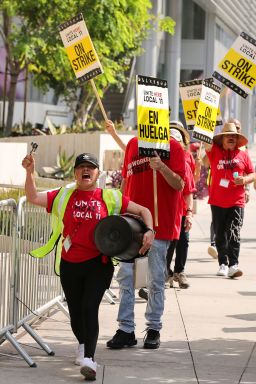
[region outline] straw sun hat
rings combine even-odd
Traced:
[[[224,125],[221,133],[217,134],[213,137],[213,142],[221,146],[222,144],[222,139],[224,135],[237,135],[238,139],[237,140],[237,146],[238,148],[244,146],[248,143],[248,141],[246,137],[240,133],[237,132],[237,129],[234,123],[225,123]]]
[[[180,132],[182,136],[182,140],[185,145],[188,145],[190,142],[190,136],[188,132],[184,127],[182,123],[179,121],[174,120],[170,121],[169,127],[170,129],[174,129]]]

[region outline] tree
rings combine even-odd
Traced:
[[[11,132],[17,82],[20,73],[26,66],[32,75],[35,85],[46,91],[50,86],[54,89],[57,96],[64,95],[73,95],[75,100],[77,96],[77,84],[59,35],[57,26],[82,11],[86,24],[104,70],[104,74],[99,76],[95,79],[99,91],[102,95],[110,84],[117,84],[122,85],[125,81],[125,72],[129,65],[132,57],[139,54],[142,41],[152,27],[151,22],[153,17],[150,13],[151,4],[150,0],[41,0],[2,0],[0,7],[3,19],[3,28],[0,27],[0,33],[3,39],[8,61],[8,69],[11,79],[11,83],[8,97],[9,103],[6,130],[8,136]],[[93,97],[91,89],[85,84],[82,88],[80,94],[81,98],[80,105],[93,106]],[[162,24],[166,30],[173,32],[174,24],[172,20]]]

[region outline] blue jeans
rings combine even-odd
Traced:
[[[161,318],[164,308],[164,292],[165,282],[166,260],[166,256],[170,241],[164,240],[155,240],[148,255],[149,267],[148,273],[149,275],[149,283],[148,287],[149,291],[149,295],[145,315],[147,321],[146,323],[147,329],[161,330],[162,326]],[[119,284],[120,292],[120,302],[118,314],[119,329],[129,333],[133,332],[135,328],[134,315],[135,296],[134,285],[134,263],[121,263],[117,276],[117,280]]]

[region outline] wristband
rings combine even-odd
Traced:
[[[155,236],[156,232],[154,229],[153,229],[149,227],[146,227],[147,232],[148,231],[151,231]]]

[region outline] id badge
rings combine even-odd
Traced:
[[[67,253],[70,248],[72,244],[72,242],[70,236],[68,235],[65,239],[63,243],[64,248],[66,252]]]
[[[229,180],[227,179],[222,179],[221,178],[220,183],[219,185],[225,188],[228,188],[229,184]]]

